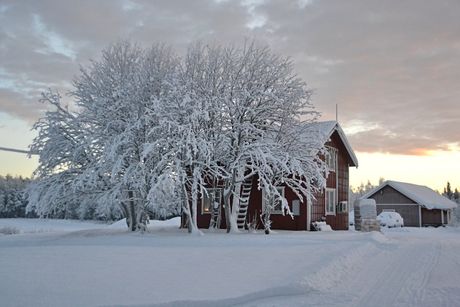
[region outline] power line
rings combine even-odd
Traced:
[[[35,155],[37,155],[37,153],[26,150],[16,149],[12,148],[0,147],[0,151],[5,151],[19,153]]]

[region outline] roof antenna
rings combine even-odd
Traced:
[[[338,124],[338,104],[336,104],[336,121]]]

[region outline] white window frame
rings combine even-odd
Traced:
[[[325,191],[325,214],[328,215],[336,215],[336,189],[332,188],[326,188]],[[334,210],[330,211],[332,210],[328,210],[332,208]]]
[[[328,146],[326,146],[327,150],[327,155],[326,153],[325,161],[330,172],[336,172],[337,162],[337,152],[338,152],[336,148]]]
[[[348,202],[346,201],[339,201],[341,202],[337,202],[337,213],[347,213],[348,211]]]
[[[211,198],[212,202],[214,202],[217,192],[219,196],[219,198],[218,203],[221,204],[222,196],[222,189],[220,188],[207,188],[206,191],[202,191],[201,210],[201,214],[203,215],[208,214],[212,214],[212,203],[210,203],[210,204],[209,210],[205,211],[205,201]]]
[[[262,195],[262,211],[264,211],[266,204],[267,199],[266,195],[265,190],[263,190]],[[280,210],[272,210],[270,214],[283,214],[282,208],[281,199],[278,199],[277,201],[281,207]],[[276,188],[282,197],[285,197],[285,187],[283,186],[277,186]],[[276,208],[276,205],[275,206]]]

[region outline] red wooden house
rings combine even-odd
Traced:
[[[329,152],[326,161],[330,170],[327,180],[327,186],[322,192],[315,196],[315,200],[308,204],[301,202],[293,191],[287,187],[280,186],[279,191],[287,200],[294,217],[282,214],[281,209],[273,211],[271,215],[271,229],[296,230],[311,230],[311,222],[324,220],[335,230],[348,230],[349,166],[358,167],[358,161],[340,125],[335,121],[314,123]],[[257,177],[255,176],[242,185],[241,197],[247,201],[241,201],[238,219],[238,227],[242,229],[249,223],[258,220],[264,204],[263,192],[257,188]],[[221,228],[226,228],[222,202],[222,190],[218,188],[208,189],[207,194],[203,196],[198,207],[197,221],[199,228],[207,228],[216,221]],[[263,224],[258,223],[261,229]]]

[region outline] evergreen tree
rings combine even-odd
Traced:
[[[448,180],[446,187],[444,189],[443,196],[447,197],[448,199],[453,200],[454,198],[454,193],[452,191],[451,186],[449,181]]]

